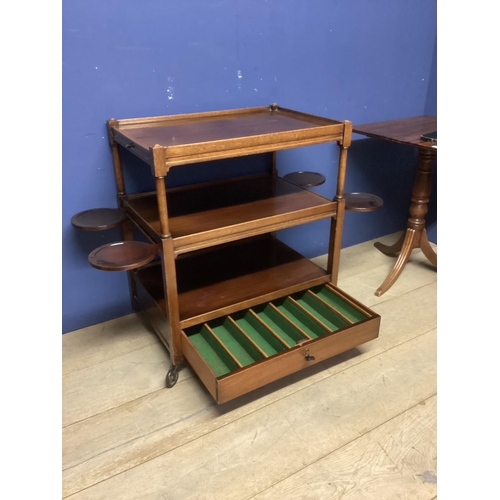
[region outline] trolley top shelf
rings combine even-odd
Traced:
[[[164,176],[170,167],[205,161],[267,152],[290,148],[335,141],[348,146],[351,138],[351,122],[339,121],[282,108],[274,104],[270,106],[221,111],[118,120],[108,120],[111,138],[151,165],[156,176]]]

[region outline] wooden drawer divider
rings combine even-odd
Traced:
[[[214,364],[212,370],[220,376],[281,354],[303,344],[317,340],[326,335],[349,328],[356,324],[370,319],[373,315],[370,311],[360,306],[348,297],[343,296],[327,283],[231,314],[187,329],[185,335],[196,340],[196,334],[203,336],[206,342],[198,341],[196,347],[209,365]],[[203,353],[203,349],[214,349],[216,353]],[[220,364],[220,359],[225,367]]]
[[[326,333],[332,330],[325,323],[315,316],[307,309],[301,304],[294,299],[294,298],[290,296],[286,299],[296,308],[303,314],[311,321],[315,323],[321,327]]]
[[[263,358],[267,358],[270,356],[245,332],[231,316],[227,316],[228,321],[235,329],[240,334],[242,338],[244,338],[261,354]]]
[[[348,324],[354,324],[354,321],[346,316],[344,314],[327,302],[310,290],[307,290],[306,295],[321,305],[321,306],[326,308],[341,318]]]
[[[250,314],[261,326],[263,328],[276,338],[280,343],[282,343],[285,348],[289,348],[293,346],[288,342],[273,329],[259,317],[259,316],[254,310],[250,308],[248,311]]]
[[[269,306],[273,311],[277,315],[293,330],[297,331],[300,335],[309,340],[313,338],[306,332],[297,325],[294,323],[285,315],[272,303],[272,302],[268,304]]]

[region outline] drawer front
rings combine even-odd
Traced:
[[[186,329],[182,333],[182,346],[184,355],[214,398],[219,403],[223,403],[292,373],[376,338],[380,327],[380,316],[370,310],[331,284],[326,284],[305,290]]]

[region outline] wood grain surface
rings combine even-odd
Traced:
[[[170,365],[168,353],[134,315],[63,335],[63,360],[67,356],[63,388],[64,421],[62,486],[64,498],[83,499],[234,499],[267,498],[398,499],[411,498],[429,500],[435,499],[437,482],[435,437],[436,371],[436,272],[419,260],[417,251],[407,270],[405,286],[395,285],[388,293],[368,304],[382,319],[379,338],[219,406],[188,366],[182,369],[176,387],[164,389],[166,371]],[[371,241],[343,250],[339,286],[359,300],[386,271]]]

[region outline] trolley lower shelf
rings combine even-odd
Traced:
[[[185,357],[214,398],[219,403],[223,403],[271,382],[378,337],[380,325],[380,316],[370,310],[329,283],[326,283],[197,325],[182,330],[182,349]]]
[[[205,322],[231,312],[282,296],[282,295],[324,283],[330,280],[327,272],[280,241],[267,235],[262,235],[208,249],[200,250],[178,258],[176,262],[180,324],[183,329]],[[166,311],[161,264],[157,262],[141,268],[135,274],[140,296],[149,295],[166,316]]]

